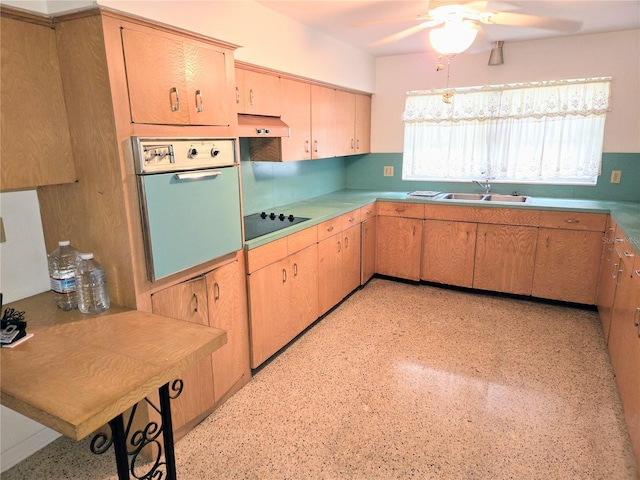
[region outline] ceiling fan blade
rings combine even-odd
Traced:
[[[569,33],[577,31],[581,26],[583,22],[557,18],[506,12],[497,12],[495,13],[490,13],[481,19],[482,23],[490,24],[535,28],[549,30],[561,31]]]
[[[424,15],[419,15],[411,17],[401,17],[382,19],[352,23],[351,26],[355,27],[386,24],[389,23],[397,23],[417,21],[423,21],[431,18],[426,14]]]
[[[385,45],[408,37],[412,35],[416,34],[432,25],[429,25],[430,22],[424,22],[417,25],[388,36],[371,44],[372,47],[376,47]]]

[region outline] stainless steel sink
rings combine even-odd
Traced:
[[[513,195],[474,193],[445,193],[439,195],[434,198],[436,200],[450,200],[474,202],[512,203],[531,203],[531,197],[520,195]]]
[[[520,195],[508,195],[494,194],[490,194],[483,199],[485,201],[497,202],[520,203],[530,203],[531,197]]]

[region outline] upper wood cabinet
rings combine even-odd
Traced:
[[[1,105],[0,114],[0,154],[2,161],[0,187],[2,191],[31,188],[39,186],[74,182],[77,178],[64,99],[54,31],[44,18],[42,24],[32,23],[38,19],[31,16],[23,20],[16,16],[10,19],[11,11],[3,6],[0,27],[0,101]]]
[[[122,38],[132,123],[170,125],[208,125],[225,126],[231,124],[231,107],[227,93],[226,51],[215,46],[166,33],[162,33],[141,26],[122,28]]]
[[[335,124],[336,90],[332,88],[316,85],[311,85],[311,134],[312,138],[311,153],[311,158],[327,158],[335,156]]]
[[[235,71],[236,85],[236,96],[237,112],[241,114],[249,114],[281,117],[281,98],[280,77],[272,75],[236,67]]]
[[[285,78],[281,78],[282,103],[281,110],[282,113],[281,118],[290,128],[290,136],[281,138],[281,146],[282,160],[287,161],[306,160],[311,159],[311,85],[305,82]]]
[[[370,153],[371,104],[371,97],[367,95],[348,92],[346,91],[336,90],[335,129],[335,156],[341,156]]]
[[[356,105],[355,126],[355,154],[363,154],[371,152],[371,96],[363,94],[355,94]]]

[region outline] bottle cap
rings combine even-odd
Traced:
[[[58,242],[59,246],[68,246],[70,245],[70,241],[66,240],[63,240]]]
[[[94,259],[93,258],[93,253],[81,253],[80,256],[82,260]]]

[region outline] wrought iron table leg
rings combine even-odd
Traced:
[[[119,480],[129,480],[129,465],[126,441],[126,436],[124,426],[123,415],[121,414],[109,421],[112,433],[112,438],[116,460],[117,471]]]
[[[160,412],[162,418],[163,432],[163,441],[165,449],[166,476],[167,480],[176,480],[176,472],[174,446],[173,431],[170,404],[169,384],[168,383],[159,388]]]

